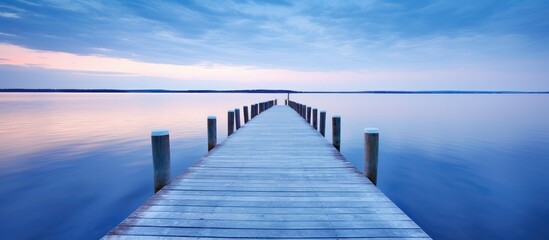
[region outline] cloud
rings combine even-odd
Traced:
[[[17,0],[0,4],[0,13],[15,13],[22,18],[0,17],[0,42],[33,51],[41,50],[50,54],[59,53],[55,59],[70,57],[87,66],[77,69],[61,66],[68,71],[93,71],[90,57],[104,57],[98,60],[120,64],[115,70],[143,76],[153,76],[177,79],[203,79],[208,80],[252,78],[256,74],[308,79],[312,76],[324,79],[337,78],[333,73],[354,79],[393,79],[397,76],[437,76],[444,80],[453,78],[444,75],[445,71],[433,72],[438,69],[457,69],[488,78],[498,75],[485,73],[503,66],[537,69],[547,63],[549,28],[545,19],[549,4],[541,0],[521,1],[494,0],[480,1],[366,1],[240,1],[234,0],[172,1],[48,0],[36,2]],[[136,65],[150,70],[157,63],[160,69],[168,68],[169,74],[136,69]],[[58,67],[57,63],[37,62],[33,60],[27,64],[45,64],[51,68]],[[264,81],[276,81],[275,77],[259,76]],[[110,67],[101,65],[97,71],[111,71]],[[131,69],[121,69],[128,64],[132,65]]]
[[[0,17],[11,18],[20,18],[20,17],[17,13],[5,12],[0,12]]]
[[[414,90],[423,89],[531,89],[516,80],[526,78],[538,81],[536,87],[548,86],[546,81],[547,70],[540,71],[536,69],[526,74],[522,70],[518,71],[509,66],[505,69],[493,69],[475,66],[450,66],[445,68],[413,69],[385,69],[342,71],[299,71],[277,68],[260,68],[252,66],[236,65],[203,64],[187,65],[164,64],[140,62],[129,59],[90,55],[78,55],[67,53],[35,50],[8,44],[0,44],[0,50],[3,54],[0,65],[21,67],[26,68],[63,71],[72,74],[72,84],[78,85],[78,79],[84,77],[89,82],[89,76],[110,79],[112,85],[120,86],[121,82],[125,82],[124,88],[132,88],[132,83],[124,80],[138,78],[147,79],[147,84],[156,88],[172,88],[176,86],[187,86],[192,85],[202,89],[218,89],[223,86],[232,86],[228,88],[285,88],[309,90],[347,90],[390,89],[397,90],[410,89]],[[10,75],[5,75],[2,81],[6,80]],[[82,82],[85,86],[89,84]]]
[[[18,35],[8,33],[0,32],[0,36],[12,37],[16,37]]]

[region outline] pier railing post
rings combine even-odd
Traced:
[[[217,136],[216,117],[214,116],[208,116],[207,124],[208,142],[208,151],[209,151],[214,148],[217,142]]]
[[[237,108],[233,111],[235,111],[235,118],[236,130],[238,130],[239,129],[241,125],[240,116],[240,109]]]
[[[254,118],[256,116],[255,111],[255,104],[252,104],[251,107],[251,118]]]
[[[378,159],[379,137],[379,130],[376,128],[365,128],[364,131],[365,146],[364,150],[365,154],[364,167],[364,173],[373,184],[377,186],[377,179]]]
[[[318,109],[314,108],[313,111],[313,126],[316,131],[318,128]]]
[[[249,121],[248,108],[247,106],[243,106],[244,122],[245,124]]]
[[[167,185],[170,179],[170,155],[169,130],[155,130],[151,132],[152,151],[154,171],[154,189],[155,193]]]
[[[307,121],[310,125],[311,121],[311,112],[312,108],[311,107],[307,107]]]
[[[341,117],[338,115],[334,115],[332,118],[332,142],[334,147],[339,151],[340,151],[341,139]]]
[[[234,131],[234,111],[228,111],[228,136],[230,136]]]
[[[255,105],[255,115],[256,117],[259,113],[259,105],[257,102]]]
[[[320,128],[319,130],[322,136],[325,136],[325,132],[326,118],[326,111],[320,111],[320,124],[319,128]]]

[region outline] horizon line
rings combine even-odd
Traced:
[[[333,93],[363,93],[380,94],[417,93],[415,94],[421,93],[425,94],[434,93],[484,93],[507,93],[511,94],[515,93],[520,94],[520,93],[537,94],[549,94],[549,91],[532,91],[510,90],[449,90],[445,89],[441,90],[369,90],[347,91],[335,91],[301,90],[279,89],[235,89],[231,90],[225,89],[221,90],[205,89],[199,89],[193,90],[189,89],[185,90],[157,89],[111,89],[107,88],[91,89],[67,88],[1,88],[0,92],[56,92],[79,93],[161,93],[297,93],[295,94],[304,93],[324,93],[328,94]]]

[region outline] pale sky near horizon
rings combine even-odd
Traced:
[[[109,88],[132,89],[271,89],[356,91],[361,90],[512,90],[549,91],[549,2],[541,0],[438,0],[391,1],[373,0],[351,1],[287,1],[283,0],[269,1],[239,0],[162,1],[8,0],[0,3],[0,88]]]

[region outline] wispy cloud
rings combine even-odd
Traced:
[[[11,18],[20,18],[20,17],[17,13],[7,12],[0,12],[0,17]]]
[[[123,59],[138,63],[177,66],[220,66],[239,69],[273,69],[295,73],[313,72],[318,73],[356,73],[365,71],[386,72],[409,72],[469,66],[469,73],[493,69],[514,64],[518,68],[532,63],[537,67],[547,63],[549,28],[545,20],[549,7],[549,3],[540,0],[520,1],[511,0],[463,1],[383,1],[375,0],[353,1],[243,1],[231,0],[171,1],[49,0],[34,2],[23,0],[13,0],[0,4],[0,13],[13,13],[21,18],[0,16],[0,41],[33,50],[71,54],[75,56],[98,56],[114,59]],[[226,75],[221,78],[232,78]]]

